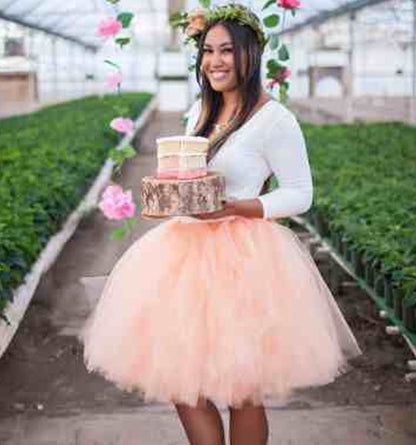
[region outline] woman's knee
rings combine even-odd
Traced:
[[[260,404],[255,404],[252,400],[248,399],[247,399],[237,406],[228,405],[229,410],[232,411],[246,409],[264,409],[264,405]]]
[[[213,404],[212,403],[209,399],[200,396],[197,401],[196,406],[192,406],[182,402],[173,402],[177,410],[184,410],[201,409],[205,409],[209,407],[209,404]]]

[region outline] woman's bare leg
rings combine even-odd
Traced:
[[[214,404],[210,400],[200,398],[196,407],[191,407],[185,404],[175,403],[175,407],[178,413],[181,422],[185,430],[188,440],[191,445],[225,445],[224,429],[220,413]]]
[[[267,418],[264,405],[254,406],[250,403],[246,403],[240,408],[229,407],[230,413],[230,445],[266,445],[268,440],[269,430]]]

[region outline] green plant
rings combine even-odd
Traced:
[[[368,264],[367,277],[372,281],[374,268],[378,270],[390,279],[395,288],[401,288],[404,295],[409,295],[414,291],[416,284],[416,215],[414,171],[416,171],[416,129],[401,123],[377,123],[369,124],[315,126],[306,124],[302,125],[307,142],[315,189],[313,209],[324,217],[328,222],[336,240],[335,232],[342,234],[343,239],[348,239],[348,246],[360,252],[361,259]]]
[[[3,203],[0,209],[0,315],[8,301],[12,299],[12,290],[22,283],[24,277],[52,235],[59,231],[67,217],[76,207],[91,185],[111,150],[119,142],[119,137],[105,125],[114,114],[114,108],[122,106],[128,109],[131,114],[137,116],[144,108],[151,98],[149,93],[130,93],[119,96],[109,95],[101,98],[91,97],[49,107],[28,115],[15,117],[0,121],[0,195]]]

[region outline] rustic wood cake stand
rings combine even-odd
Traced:
[[[142,178],[141,199],[142,206],[141,215],[145,217],[163,218],[169,216],[176,216],[195,215],[201,213],[207,213],[217,211],[223,209],[223,203],[222,201],[225,197],[225,180],[224,176],[216,172],[210,171],[206,176],[194,179],[160,179],[155,176],[147,176]]]

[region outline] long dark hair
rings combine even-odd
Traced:
[[[204,44],[208,31],[220,23],[230,34],[233,45],[233,49],[237,82],[237,87],[241,97],[241,109],[228,128],[211,141],[207,158],[209,162],[231,134],[243,125],[246,120],[253,111],[261,95],[261,65],[262,49],[254,31],[249,26],[240,24],[234,21],[221,20],[210,24],[204,31],[198,42],[198,53],[196,63],[196,78],[201,89],[202,109],[201,115],[194,134],[198,136],[206,136],[211,133],[214,124],[223,105],[222,93],[213,90],[201,67]],[[243,53],[247,60],[242,61]]]

